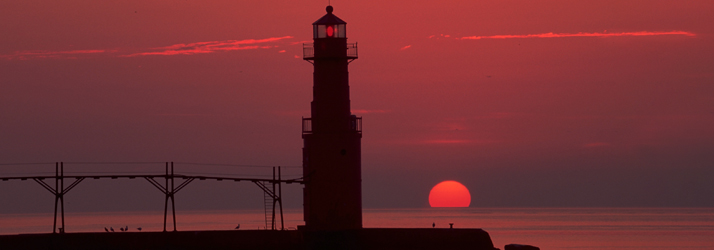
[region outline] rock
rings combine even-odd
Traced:
[[[508,244],[510,245],[505,245],[504,250],[540,250],[540,248],[535,246],[518,244]]]

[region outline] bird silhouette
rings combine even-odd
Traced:
[[[137,230],[140,231],[143,229],[140,227],[138,227]]]
[[[123,230],[128,231],[129,230],[128,226],[125,226],[125,229]]]
[[[240,228],[240,224],[238,224],[235,228],[235,229],[239,229]]]
[[[116,231],[112,228],[114,227],[110,227],[110,231],[113,232],[114,232]]]
[[[105,232],[109,232],[109,231],[105,226],[104,228]]]
[[[435,223],[432,223],[432,227],[435,228]]]
[[[124,228],[120,228],[120,231],[124,232],[125,231]]]

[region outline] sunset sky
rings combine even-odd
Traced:
[[[688,206],[714,206],[714,14],[714,1],[603,0],[571,1],[460,0],[456,1],[357,1],[333,0],[334,14],[346,21],[348,42],[358,42],[360,58],[349,65],[352,111],[363,118],[362,163],[364,208],[427,207],[430,188],[443,180],[456,180],[470,189],[471,207]],[[301,117],[309,117],[312,94],[312,65],[302,60],[302,44],[312,42],[312,23],[325,14],[326,1],[209,1],[187,0],[67,1],[26,0],[0,2],[0,163],[69,162],[183,162],[270,166],[301,166]],[[163,209],[162,194],[143,180],[86,180],[65,197],[67,211],[91,211]],[[177,195],[177,209],[262,208],[262,191],[250,184],[196,182]],[[35,182],[0,181],[0,212],[52,212],[53,197]],[[54,171],[53,163],[39,167],[0,166],[0,175]],[[287,207],[302,207],[300,185],[285,188]],[[182,171],[205,172],[226,170],[184,165]],[[127,165],[121,171],[149,171],[142,166]],[[289,168],[287,174],[299,174],[299,168]],[[161,163],[150,171],[163,171]],[[245,168],[231,168],[238,174]]]

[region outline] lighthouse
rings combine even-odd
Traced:
[[[313,23],[313,43],[303,45],[303,59],[314,65],[313,82],[313,100],[311,104],[311,117],[302,119],[302,137],[304,141],[303,154],[303,174],[305,181],[303,198],[305,227],[309,230],[345,230],[362,228],[361,183],[361,118],[351,114],[349,87],[348,64],[357,58],[357,43],[347,43],[346,22],[334,15],[332,6],[327,6],[325,15]]]

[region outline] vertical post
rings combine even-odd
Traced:
[[[282,190],[281,185],[282,187],[281,176],[281,168],[279,165],[278,170],[278,194],[280,210],[281,228],[281,230],[284,230],[284,221],[282,203]]]
[[[54,214],[53,233],[56,233],[57,223],[57,211],[59,198],[57,192],[59,185],[59,164],[60,163],[56,162],[55,184],[55,199]]]
[[[166,162],[165,165],[165,181],[166,185],[165,186],[167,190],[166,191],[165,196],[165,200],[164,219],[163,232],[166,232],[166,228],[168,204],[169,195],[168,194],[168,162]]]
[[[64,233],[65,231],[65,217],[64,213],[65,211],[64,206],[64,202],[63,198],[64,194],[64,181],[63,166],[63,162],[60,162],[60,177],[61,175],[60,182],[60,188],[58,191],[60,199],[61,207],[61,214],[62,226],[60,229],[60,233]]]
[[[176,220],[175,207],[174,188],[174,164],[175,163],[171,162],[171,192],[170,190],[171,197],[172,209],[173,221],[174,231],[177,231],[176,226]]]
[[[273,197],[272,208],[272,209],[271,230],[275,230],[276,224],[275,220],[276,216],[275,215],[276,203],[277,199],[275,197]],[[277,168],[273,167],[273,177],[272,186],[273,196],[274,196],[275,196],[276,184],[276,169]]]

